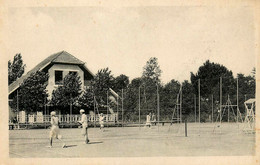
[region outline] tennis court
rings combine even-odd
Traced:
[[[42,157],[52,158],[67,157],[65,158],[84,157],[145,157],[170,156],[170,157],[179,156],[251,156],[255,154],[255,134],[246,134],[241,131],[241,126],[234,123],[225,123],[220,126],[213,123],[188,123],[188,136],[185,138],[185,129],[184,124],[178,124],[159,126],[154,126],[150,128],[140,127],[113,127],[105,128],[104,133],[98,128],[89,128],[88,132],[89,134],[90,144],[83,144],[83,138],[80,133],[80,128],[71,128],[61,129],[61,133],[63,136],[63,140],[66,142],[67,148],[62,148],[62,143],[55,139],[53,144],[53,148],[46,148],[49,144],[48,135],[49,137],[49,129],[9,130],[9,154],[11,158],[33,158],[44,158]]]

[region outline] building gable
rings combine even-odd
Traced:
[[[89,77],[93,78],[94,74],[84,65],[86,64],[72,55],[65,51],[62,51],[51,55],[45,59],[37,65],[31,70],[21,77],[8,86],[9,94],[9,95],[15,91],[17,89],[18,89],[25,79],[27,78],[33,73],[37,71],[41,71],[48,67],[50,67],[50,65],[57,64],[62,64],[77,65],[82,69],[85,75],[87,75],[87,77]]]

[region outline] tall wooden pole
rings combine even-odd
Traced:
[[[49,116],[49,106],[47,106],[47,113]],[[48,120],[49,122],[49,117]]]
[[[199,102],[199,124],[200,122],[200,78],[198,81],[198,86],[199,100],[198,99]]]
[[[96,127],[96,107],[95,94],[93,97],[93,101],[94,105],[93,103],[94,109],[94,127]]]
[[[122,128],[123,126],[123,121],[124,123],[123,115],[124,111],[123,110],[123,88],[122,90],[122,100],[121,98],[122,104]]]
[[[177,119],[178,121],[176,122],[180,123],[180,119],[179,112],[180,109],[179,104],[179,92],[177,95],[176,107],[178,108],[176,108],[177,112]]]
[[[19,100],[18,92],[18,88],[17,91],[17,116],[16,114],[18,125],[18,130],[19,128],[19,103],[18,98]]]
[[[158,117],[157,115],[158,120],[157,118],[158,122],[157,120],[158,130],[159,128],[160,113],[159,102],[159,88],[157,83],[157,111]]]
[[[220,77],[220,124],[222,120],[222,77]]]
[[[239,108],[239,104],[238,101],[239,103],[238,96],[238,76],[237,79],[237,113],[236,122],[238,122],[238,114]]]
[[[46,96],[44,96],[44,107],[45,114],[44,117],[45,115],[44,120],[45,130],[46,128],[46,116],[47,118],[46,109]]]
[[[18,88],[17,91],[17,111],[19,114],[19,99]]]
[[[214,119],[213,117],[214,113],[213,114],[214,107],[213,103],[214,105],[213,95],[212,93],[212,99],[211,97],[212,103],[212,124]]]
[[[194,105],[195,109],[195,124],[196,122],[196,94],[194,94],[194,101],[195,107]]]
[[[70,128],[72,128],[72,95],[70,93]]]
[[[180,91],[180,123],[182,123],[182,85],[179,87],[181,88]]]
[[[187,137],[187,120],[185,120],[185,137]]]
[[[228,104],[227,102],[228,106],[228,122],[229,124],[230,112],[229,100],[230,102],[229,97],[229,93],[228,95]]]
[[[118,122],[119,114],[119,110],[118,112],[119,108],[119,96],[117,96],[117,111],[116,122]],[[117,123],[117,125],[118,125],[118,124]]]
[[[107,91],[107,115],[106,119],[107,123],[107,128],[108,126],[108,113],[109,109],[108,100],[108,89]]]
[[[139,88],[139,93],[138,91],[139,95],[138,93],[139,98],[138,102],[139,100],[139,130],[140,128],[141,123],[140,118],[140,103],[141,105],[140,100],[140,85]]]

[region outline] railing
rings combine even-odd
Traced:
[[[17,119],[18,123],[27,123],[31,124],[38,123],[49,123],[51,118],[51,116],[49,115],[38,115],[32,114],[34,115],[29,114],[27,115],[17,115]],[[60,123],[76,123],[81,120],[81,115],[71,115],[67,114],[69,115],[57,115],[58,118]],[[105,122],[113,122],[117,121],[117,114],[107,114],[109,115],[104,115],[105,119]],[[87,115],[87,120],[90,122],[99,122],[99,115]]]

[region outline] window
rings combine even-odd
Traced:
[[[55,71],[55,85],[62,85],[63,83],[63,71]]]

